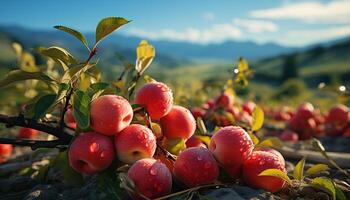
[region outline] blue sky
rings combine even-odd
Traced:
[[[184,41],[196,43],[218,43],[226,40],[253,41],[260,43],[273,42],[290,46],[300,46],[338,38],[350,35],[350,0],[250,0],[246,1],[222,0],[126,0],[97,0],[93,1],[73,0],[62,0],[58,1],[40,0],[25,1],[17,0],[6,0],[1,2],[0,13],[0,24],[17,25],[38,29],[48,29],[55,25],[65,25],[85,32],[94,31],[96,23],[102,18],[108,16],[120,16],[134,20],[119,32],[124,34],[139,36],[145,38]]]

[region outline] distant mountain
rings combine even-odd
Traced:
[[[272,43],[262,44],[251,42],[229,41],[218,44],[214,44],[204,45],[185,42],[150,40],[150,42],[156,47],[157,57],[156,61],[163,59],[168,61],[165,63],[173,64],[179,61],[182,62],[192,60],[206,60],[210,59],[217,60],[233,60],[240,56],[250,59],[258,59],[266,57],[275,56],[284,53],[290,53],[298,49],[295,48],[286,47]],[[24,44],[25,46],[30,47],[41,45],[45,46],[52,45],[60,45],[68,48],[74,51],[81,51],[82,49],[80,44],[75,39],[60,31],[34,30],[17,26],[0,26],[0,33],[5,33]],[[123,52],[133,51],[142,38],[132,36],[128,36],[116,33],[102,42],[101,51],[108,46],[108,50]],[[87,33],[86,35],[89,41],[94,41],[94,35],[91,33]]]

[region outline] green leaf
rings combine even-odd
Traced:
[[[8,85],[15,82],[20,81],[33,79],[42,81],[46,83],[47,85],[54,86],[56,85],[56,81],[45,74],[41,72],[28,72],[20,70],[15,70],[11,71],[6,75],[4,79],[0,80],[0,88]]]
[[[104,90],[108,88],[109,84],[107,83],[101,82],[97,82],[99,83],[95,83],[90,85],[90,89],[88,90],[88,94],[91,98],[91,100],[93,100],[100,96],[104,91]]]
[[[73,64],[73,65],[78,63],[74,57],[66,50],[60,47],[54,46],[47,48],[42,47],[36,48],[36,51],[41,54],[51,58],[52,59],[58,64],[59,64],[64,68],[62,69],[67,70],[67,65]]]
[[[95,45],[94,44],[95,48],[99,42],[114,31],[120,27],[128,23],[129,21],[123,18],[119,17],[109,17],[101,20],[98,24],[96,28],[96,38]]]
[[[303,178],[303,174],[305,162],[305,157],[303,158],[299,161],[295,167],[294,171],[293,172],[293,177],[298,180],[301,181]]]
[[[253,119],[252,130],[255,131],[259,130],[263,125],[264,119],[264,113],[262,109],[258,106],[255,106],[255,107],[252,114]]]
[[[72,35],[78,39],[78,40],[82,42],[85,47],[89,50],[88,44],[86,39],[83,34],[78,31],[74,30],[74,29],[59,25],[60,26],[55,26],[53,27],[59,30],[61,30]]]
[[[185,140],[182,138],[177,138],[175,139],[168,139],[165,141],[165,145],[164,145],[167,150],[171,153],[177,155],[179,155],[180,152],[186,148]]]
[[[260,144],[255,145],[258,147],[273,147],[278,149],[283,147],[283,143],[279,138],[275,137],[269,137],[267,138],[259,143]]]
[[[291,185],[291,181],[287,174],[284,172],[280,170],[276,169],[267,169],[265,170],[258,175],[259,176],[272,176],[280,178],[287,182],[290,186]]]
[[[34,110],[34,114],[33,118],[36,120],[40,119],[42,117],[46,114],[46,112],[55,102],[57,95],[55,94],[48,94],[39,98],[39,99],[35,104]]]
[[[82,175],[73,170],[70,166],[68,158],[68,155],[66,151],[62,151],[64,152],[60,152],[53,161],[52,164],[52,166],[61,171],[62,173],[65,184],[76,186],[82,186],[84,182]]]
[[[105,170],[99,174],[98,179],[98,187],[99,191],[105,195],[106,195],[104,199],[111,199],[122,200],[123,189],[121,187],[121,180],[118,176],[115,170],[111,169],[111,167],[110,167],[106,170]]]
[[[88,129],[90,125],[90,102],[91,100],[88,94],[83,92],[79,90],[75,92],[73,103],[73,113],[74,117],[77,122],[78,129],[79,128],[83,130]]]
[[[331,195],[334,200],[336,199],[336,190],[331,180],[325,177],[318,177],[313,179],[312,178],[310,185],[316,188],[323,190]]]
[[[306,174],[305,172],[306,176],[307,176],[318,173],[324,171],[331,169],[327,166],[329,165],[323,164],[317,164],[312,166],[308,169],[307,168]]]
[[[335,185],[336,195],[336,199],[339,200],[346,200],[347,199],[345,195],[341,189]]]

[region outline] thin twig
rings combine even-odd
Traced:
[[[58,149],[58,145],[68,145],[67,141],[60,139],[48,141],[38,140],[34,140],[18,139],[0,138],[0,144],[11,144],[19,146],[26,146],[31,147],[32,150],[36,150],[36,149],[45,147],[46,148],[53,148],[57,147]]]

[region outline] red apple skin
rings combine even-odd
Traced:
[[[297,142],[299,138],[298,134],[290,130],[285,130],[285,132],[284,130],[280,136],[280,139],[284,141],[289,141],[287,142],[295,143]]]
[[[303,103],[299,106],[297,110],[296,115],[297,116],[300,118],[304,119],[311,118],[313,117],[314,107],[311,103],[307,102],[306,102],[304,103]]]
[[[277,156],[279,160],[283,165],[284,167],[285,165],[285,160],[281,153],[278,151],[274,149],[270,148],[256,148],[255,151],[263,151],[271,153]]]
[[[38,135],[38,131],[34,129],[23,127],[25,128],[20,128],[19,132],[17,137],[19,138],[28,139],[34,138]]]
[[[284,165],[280,160],[275,154],[264,151],[254,151],[248,159],[244,161],[243,168],[243,175],[245,183],[248,185],[255,188],[260,188],[272,192],[276,192],[280,190],[284,186],[285,181],[279,178],[270,176],[257,176],[262,172],[267,169],[277,169],[286,172]]]
[[[194,133],[196,128],[196,122],[193,116],[189,110],[181,106],[173,106],[171,110],[167,115],[160,119],[160,122],[164,136],[169,139],[182,138],[186,140],[191,137]]]
[[[172,107],[173,103],[173,94],[171,90],[168,86],[163,83],[159,82],[152,82],[146,84],[137,91],[135,98],[135,103],[144,106],[153,120],[158,120],[162,117],[169,113]]]
[[[190,137],[186,142],[186,144],[185,142],[187,148],[194,147],[202,147],[206,148],[206,145],[198,138],[194,135]]]
[[[220,107],[225,108],[229,107],[233,105],[234,99],[233,95],[231,95],[227,93],[224,92],[222,93],[215,99],[215,103],[216,107]]]
[[[138,192],[139,192],[147,197],[152,199],[166,195],[171,192],[172,184],[172,177],[171,173],[167,167],[162,163],[154,159],[150,158],[145,158],[140,160],[139,160],[132,165],[128,172],[128,177],[133,181]],[[136,199],[134,195],[133,198]]]
[[[326,118],[326,122],[329,123],[331,123],[345,125],[348,123],[349,119],[349,108],[344,105],[338,105],[332,108],[331,108]]]
[[[0,163],[6,162],[8,157],[12,154],[13,150],[13,146],[10,144],[0,144]]]
[[[222,128],[212,136],[210,144],[209,149],[213,154],[216,159],[223,167],[232,178],[239,178],[241,174],[242,167],[243,161],[249,157],[253,150],[254,145],[251,139],[246,131],[240,127],[236,126],[227,126]]]
[[[109,167],[112,162],[115,158],[115,154],[114,147],[112,140],[108,137],[104,135],[93,132],[87,132],[85,133],[80,133],[74,140],[71,144],[68,153],[70,166],[76,171],[82,174],[90,175],[104,170]]]
[[[68,127],[76,129],[77,124],[76,123],[73,113],[73,108],[68,108],[70,109],[66,109],[68,110],[66,111],[64,119],[66,124]]]
[[[138,124],[132,124],[124,129],[124,130],[115,136],[115,146],[116,150],[119,160],[124,163],[131,164],[143,158],[150,158],[154,155],[156,148],[156,139],[154,135],[150,129],[145,126]]]
[[[213,183],[217,178],[219,174],[219,169],[216,161],[208,149],[201,147],[193,147],[186,149],[180,154],[175,162],[174,167],[174,171],[173,171],[175,178],[183,183],[189,187],[191,187]]]
[[[202,118],[206,115],[206,111],[204,109],[197,107],[195,107],[191,109],[191,112],[194,118],[202,117]]]
[[[93,130],[99,133],[109,136],[113,136],[121,131],[131,123],[133,116],[133,110],[131,106],[127,100],[120,96],[114,95],[105,95],[99,97],[91,103],[91,126]]]
[[[245,112],[249,113],[249,115],[252,115],[254,109],[256,105],[253,101],[249,101],[245,102],[242,106],[243,111],[247,111]]]
[[[240,112],[238,108],[234,106],[233,106],[226,108],[226,112],[228,112],[232,114],[234,116],[235,120],[239,120],[240,116]]]

